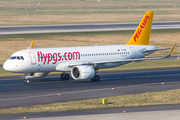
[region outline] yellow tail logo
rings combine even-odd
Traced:
[[[128,45],[149,45],[149,41],[150,37],[151,29],[153,18],[154,11],[147,11],[140,23],[134,34],[128,43],[125,44]]]

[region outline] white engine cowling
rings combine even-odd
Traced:
[[[76,66],[72,68],[71,71],[71,76],[74,78],[72,79],[79,80],[92,79],[94,77],[95,73],[95,71],[93,67],[91,66]]]
[[[29,76],[31,78],[37,78],[46,77],[47,76],[49,72],[39,72],[35,73],[30,73]]]

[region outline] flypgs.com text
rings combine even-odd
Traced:
[[[38,58],[38,62],[43,62],[43,64],[46,64],[46,61],[48,65],[49,64],[51,60],[52,61],[54,62],[51,64],[55,64],[59,61],[61,61],[66,60],[64,61],[71,60],[80,60],[80,52],[65,52],[64,54],[58,53],[43,53],[40,51],[38,51],[37,54]]]

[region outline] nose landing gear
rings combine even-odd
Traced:
[[[25,85],[26,84],[29,84],[29,80],[24,80]]]
[[[24,82],[25,84],[29,84],[29,80],[28,80],[30,77],[30,73],[26,73],[28,74],[25,74],[25,78]]]

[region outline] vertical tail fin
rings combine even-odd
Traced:
[[[128,43],[125,44],[127,45],[149,45],[149,41],[150,37],[151,29],[153,18],[154,11],[147,11],[140,23],[136,30],[134,34]]]

